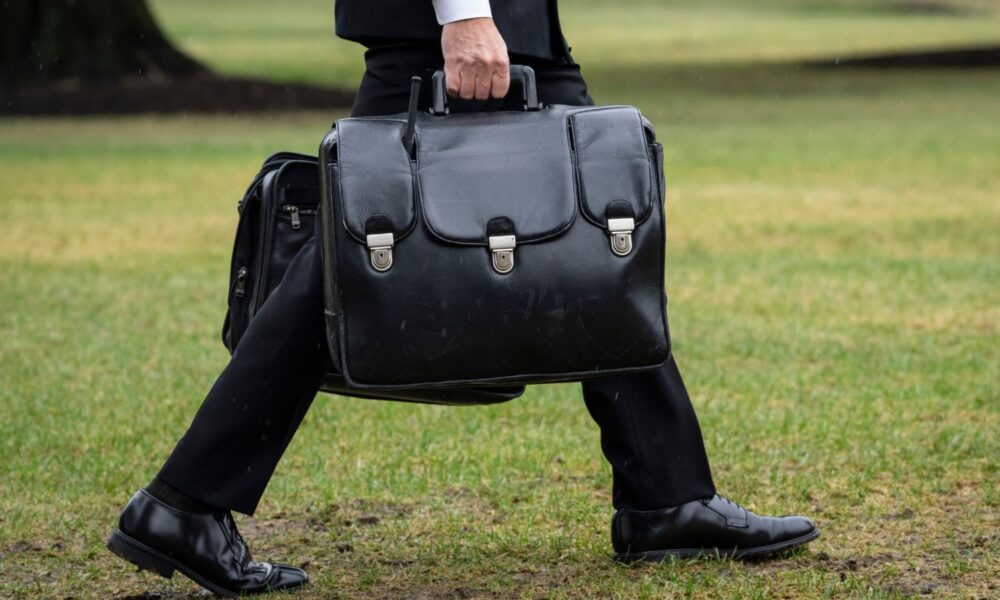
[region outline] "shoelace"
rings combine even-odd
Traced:
[[[235,520],[229,512],[215,513],[215,518],[219,523],[234,555],[241,557],[240,564],[241,570],[245,573],[257,570],[262,570],[265,580],[270,577],[275,568],[271,563],[254,561],[251,554],[248,546],[239,531],[236,525]]]
[[[701,499],[702,503],[707,506],[711,501],[712,499],[716,497],[725,502],[731,505],[748,512],[747,509],[740,504],[725,497],[720,495],[714,495],[716,496]]]
[[[243,551],[243,566],[244,570],[248,570],[263,569],[265,578],[270,576],[274,566],[271,563],[254,561],[251,554],[248,546],[238,529],[231,513],[226,513],[225,518],[231,535],[230,539],[238,542]]]
[[[722,500],[730,504],[731,505],[735,506],[744,510],[746,510],[747,509],[740,504],[727,498],[720,495],[718,497]]]
[[[225,512],[216,514],[216,519],[220,524],[226,537],[234,556],[242,557],[241,563],[245,565],[252,561],[249,548],[239,531],[234,520],[230,512]]]

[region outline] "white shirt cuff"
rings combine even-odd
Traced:
[[[486,17],[488,18],[492,16],[489,0],[432,0],[434,7],[438,24],[443,25],[453,22],[466,19]]]

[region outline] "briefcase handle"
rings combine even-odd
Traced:
[[[541,107],[538,101],[535,74],[534,70],[530,66],[522,65],[510,65],[510,78],[512,83],[518,80],[521,84],[524,111],[538,111]],[[433,102],[430,111],[432,115],[440,116],[448,114],[447,96],[445,86],[445,76],[443,70],[436,70],[432,77]]]

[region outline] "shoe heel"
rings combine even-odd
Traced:
[[[118,530],[114,530],[111,535],[106,545],[111,552],[135,565],[141,569],[152,571],[166,578],[172,578],[175,569],[173,565],[158,555],[153,550],[123,534]]]

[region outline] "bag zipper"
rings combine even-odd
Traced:
[[[248,271],[245,266],[238,269],[236,280],[236,285],[234,291],[234,298],[243,298],[245,294],[245,288]]]
[[[286,204],[281,206],[281,210],[285,213],[290,215],[291,219],[291,225],[293,230],[297,230],[301,228],[301,214],[315,214],[315,209],[302,209],[298,206],[293,204]]]

